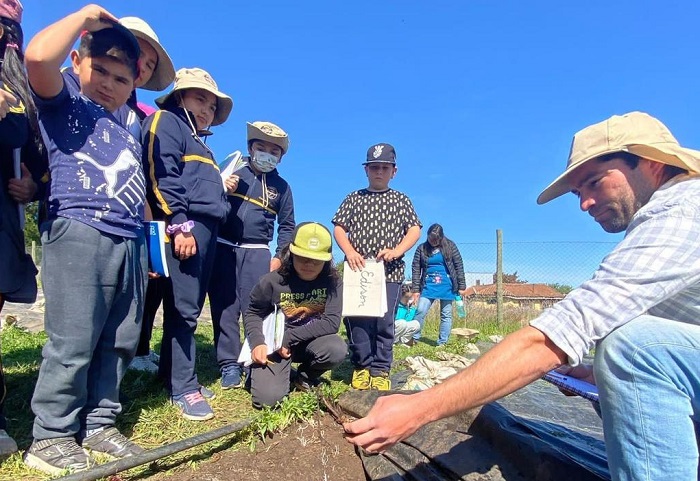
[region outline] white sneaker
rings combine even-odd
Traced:
[[[159,364],[160,358],[160,356],[152,350],[150,350],[148,356],[147,356],[149,360],[155,364]]]
[[[151,361],[148,355],[143,356],[136,356],[132,361],[128,367],[128,369],[133,370],[149,372],[154,374],[158,372],[158,367],[155,363]]]
[[[17,452],[18,450],[17,444],[13,438],[11,438],[5,430],[0,429],[0,458],[9,456]]]

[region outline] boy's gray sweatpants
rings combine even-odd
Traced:
[[[147,274],[147,257],[144,237],[130,239],[103,233],[81,222],[59,217],[42,224],[42,281],[45,298],[45,330],[49,338],[42,351],[43,358],[31,405],[36,416],[32,433],[36,440],[73,436],[82,430],[114,425],[116,417],[121,411],[119,396],[120,383],[134,355],[139,338]]]

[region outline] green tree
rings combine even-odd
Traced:
[[[511,274],[503,273],[502,278],[503,283],[510,283],[508,284],[520,283],[524,284],[529,281],[520,279],[519,279],[517,271],[516,271]],[[495,272],[493,275],[493,283],[496,284],[497,282],[497,275]]]
[[[565,295],[572,291],[573,287],[569,285],[556,283],[548,283],[547,285],[552,288]]]
[[[38,202],[33,202],[25,205],[25,228],[24,232],[25,238],[25,243],[27,247],[31,246],[32,241],[35,241],[38,245],[40,242],[40,236],[37,221],[38,223]]]

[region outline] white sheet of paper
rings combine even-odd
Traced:
[[[364,268],[358,271],[353,271],[345,261],[343,272],[343,298],[342,317],[382,317],[387,311],[387,300],[384,263],[373,259],[366,259]]]
[[[263,320],[263,332],[265,336],[265,341],[269,355],[277,351],[282,345],[285,323],[285,314],[275,304],[274,311]],[[239,363],[243,363],[246,367],[252,364],[252,351],[247,336],[241,348],[241,350],[238,360]]]

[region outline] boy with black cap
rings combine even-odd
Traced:
[[[291,240],[295,226],[293,196],[289,185],[280,175],[277,166],[289,149],[289,138],[286,132],[274,123],[263,121],[247,123],[247,136],[249,156],[245,166],[227,179],[228,198],[231,208],[227,218],[220,228],[213,271],[208,291],[214,330],[214,338],[221,375],[221,389],[243,387],[242,366],[238,363],[241,347],[239,317],[249,306],[251,291],[263,275],[280,267],[281,251]],[[270,254],[269,245],[273,237],[275,219],[278,225],[277,244],[274,257]]]
[[[366,257],[385,262],[387,301],[387,310],[384,316],[379,318],[349,317],[345,320],[354,370],[351,384],[353,388],[363,390],[370,389],[389,390],[391,385],[388,375],[393,360],[394,314],[401,284],[404,280],[404,263],[403,256],[419,239],[421,225],[411,202],[405,194],[389,188],[389,181],[397,174],[395,148],[388,143],[380,143],[369,147],[364,165],[369,182],[369,187],[351,193],[343,201],[332,220],[336,242],[343,251],[349,267],[354,270],[363,269]]]
[[[34,441],[25,454],[25,464],[53,475],[88,468],[94,461],[82,448],[116,457],[140,454],[144,450],[127,439],[114,426],[116,417],[121,411],[119,385],[134,354],[139,335],[147,268],[144,231],[141,223],[145,199],[145,181],[142,168],[140,142],[113,116],[132,93],[140,51],[136,38],[102,7],[89,5],[49,26],[34,37],[26,49],[25,59],[29,82],[34,92],[43,139],[49,153],[50,187],[48,202],[48,219],[42,226],[42,278],[46,302],[45,325],[48,340],[43,350],[43,359],[32,401],[32,408],[36,416],[33,429]],[[60,68],[68,53],[80,81],[80,89],[63,79]],[[80,38],[79,50],[71,52],[71,47]]]

